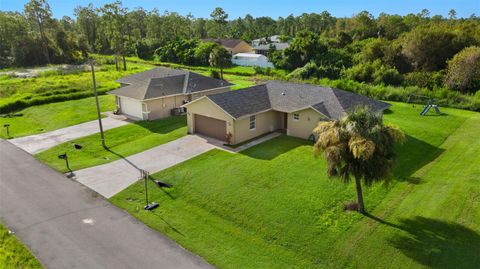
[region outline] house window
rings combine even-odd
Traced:
[[[256,128],[256,116],[254,115],[252,116],[250,116],[249,129],[251,130],[255,130]]]
[[[293,115],[293,119],[296,121],[300,120],[300,115],[298,113],[294,113]]]

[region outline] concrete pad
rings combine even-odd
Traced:
[[[209,143],[204,139],[200,137],[192,135],[188,135],[178,139],[143,152],[109,163],[93,167],[75,171],[75,180],[94,190],[108,199],[126,188],[141,178],[141,170],[145,170],[151,173],[158,172],[199,155],[216,147]]]
[[[49,132],[8,140],[13,144],[21,148],[31,154],[35,154],[48,149],[62,143],[99,132],[99,127],[98,120],[95,120]],[[107,130],[129,124],[129,122],[108,117],[102,119],[103,130]]]

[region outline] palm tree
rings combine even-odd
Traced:
[[[341,120],[320,122],[313,132],[318,135],[318,139],[314,146],[314,156],[318,156],[322,152],[327,162],[328,168],[327,172],[330,177],[337,177],[341,179],[345,182],[350,182],[352,176],[355,180],[359,213],[365,214],[365,210],[362,191],[362,178],[364,184],[368,186],[377,181],[387,181],[395,158],[394,143],[402,143],[406,140],[404,133],[396,127],[386,126],[383,123],[381,114],[372,113],[368,107],[358,107]]]
[[[220,68],[221,78],[223,81],[223,69],[231,66],[232,65],[231,58],[232,57],[230,53],[224,48],[220,46],[214,48],[211,52],[209,56],[209,62],[212,67],[215,67]]]

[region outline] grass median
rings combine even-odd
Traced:
[[[88,136],[61,144],[35,155],[36,158],[57,170],[63,172],[68,172],[65,166],[65,161],[57,157],[61,154],[67,153],[71,170],[77,170],[106,163],[144,151],[154,147],[177,139],[187,134],[186,120],[186,116],[176,116],[157,120],[136,122],[105,131],[105,139],[108,150],[102,147],[99,133]],[[82,149],[75,149],[73,144],[78,144],[82,146]]]

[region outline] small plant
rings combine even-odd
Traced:
[[[220,79],[220,73],[218,71],[211,69],[210,72],[210,77],[217,79]]]
[[[231,132],[229,132],[228,134],[227,132],[225,139],[227,144],[230,145],[231,145],[231,141],[232,137],[233,136]]]

